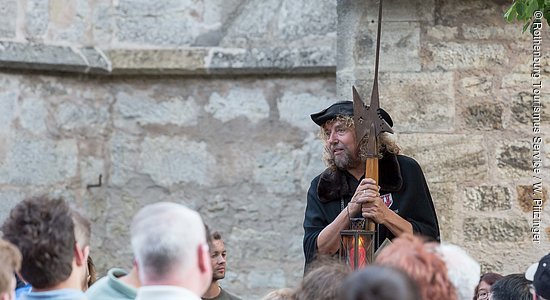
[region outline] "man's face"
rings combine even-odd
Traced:
[[[212,274],[213,281],[222,279],[225,277],[226,261],[226,251],[225,246],[223,240],[213,240],[212,247],[210,251],[211,257],[212,270]]]
[[[335,165],[340,169],[348,169],[356,166],[359,162],[357,152],[357,148],[355,140],[355,135],[352,129],[348,127],[341,121],[336,120],[334,121],[328,121],[323,127],[327,135],[326,146],[328,147],[330,158],[334,160]]]

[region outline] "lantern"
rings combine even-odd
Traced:
[[[375,231],[371,231],[365,230],[365,226],[366,220],[363,218],[350,218],[350,229],[340,231],[341,242],[340,253],[339,252],[340,259],[354,270],[361,268],[373,263],[374,255],[374,243]]]

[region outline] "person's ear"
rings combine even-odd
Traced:
[[[212,272],[211,271],[211,263],[209,255],[209,250],[207,245],[205,244],[200,244],[198,248],[198,258],[199,268],[202,273]]]
[[[87,260],[89,253],[89,246],[85,246],[84,248],[80,249],[80,248],[76,242],[74,245],[74,254],[76,261],[76,263],[78,266],[87,265]]]

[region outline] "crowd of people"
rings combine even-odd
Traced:
[[[134,266],[129,272],[119,268],[110,269],[105,276],[96,281],[93,263],[90,259],[90,222],[63,200],[38,197],[26,199],[15,206],[0,228],[4,236],[0,241],[0,300],[69,299],[96,299],[100,300],[119,299],[155,300],[172,299],[241,299],[220,286],[225,274],[227,253],[221,234],[217,232],[210,233],[198,213],[181,204],[161,202],[145,206],[134,216],[131,226],[131,243],[134,255]],[[504,276],[494,273],[480,274],[480,265],[461,248],[455,245],[431,241],[418,235],[403,234],[381,249],[372,265],[353,271],[349,265],[330,255],[320,255],[310,264],[302,281],[296,286],[273,291],[265,296],[264,300],[286,299],[301,300],[368,300],[372,299],[387,300],[467,300],[550,299],[550,253],[522,273]],[[31,287],[16,289],[16,275]]]
[[[308,192],[303,224],[304,230],[303,248],[305,257],[305,274],[300,284],[270,292],[262,299],[323,300],[471,300],[550,299],[550,253],[523,273],[502,276],[495,273],[480,274],[480,266],[463,248],[441,242],[438,221],[430,192],[420,165],[412,158],[399,154],[400,148],[385,134],[378,136],[379,182],[364,173],[372,138],[356,136],[355,122],[362,119],[353,113],[357,103],[342,100],[310,116],[320,128],[320,135],[325,147],[324,158],[328,168],[313,179]],[[221,233],[209,231],[198,213],[179,203],[160,202],[144,206],[134,216],[130,226],[132,248],[134,257],[133,266],[129,271],[119,268],[111,268],[105,276],[97,280],[90,247],[91,225],[89,220],[63,200],[41,196],[26,199],[16,205],[1,226],[0,255],[0,300],[65,300],[96,299],[100,300],[123,299],[149,300],[204,299],[229,300],[241,299],[220,286],[220,281],[225,277],[227,253]],[[378,250],[374,261],[365,267],[354,270],[337,258],[341,245],[340,232],[350,227],[352,218],[363,218],[375,224],[374,248]],[[389,128],[394,124],[388,113],[380,109],[377,113],[381,124]]]
[[[210,233],[198,213],[181,204],[161,202],[145,206],[134,216],[131,225],[131,244],[134,255],[134,263],[130,272],[120,268],[111,268],[105,276],[96,281],[96,271],[90,255],[91,223],[84,216],[62,199],[52,199],[42,196],[25,199],[14,207],[0,228],[3,236],[0,242],[0,300],[34,300],[127,299],[148,300],[203,299],[236,300],[240,299],[221,287],[218,281],[224,278],[226,265],[226,250],[220,232]],[[22,283],[20,287],[16,285],[18,277]]]

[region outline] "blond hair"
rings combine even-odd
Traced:
[[[15,280],[14,273],[20,270],[22,260],[22,256],[18,248],[6,240],[0,239],[0,296],[4,293],[11,293],[12,285],[11,287],[11,283]]]

